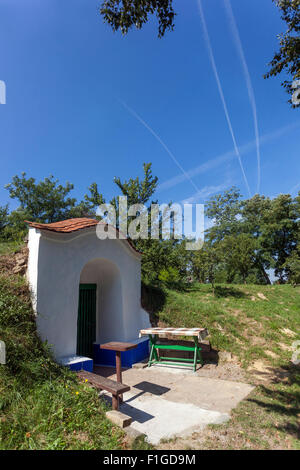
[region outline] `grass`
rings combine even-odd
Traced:
[[[288,362],[291,358],[292,343],[299,338],[300,287],[294,288],[289,285],[259,286],[255,285],[236,285],[232,286],[220,285],[216,287],[216,296],[212,294],[210,285],[204,284],[199,284],[182,291],[168,290],[164,292],[165,300],[163,307],[154,312],[155,320],[163,325],[181,327],[187,326],[191,327],[204,326],[209,330],[211,343],[214,349],[232,352],[245,368],[256,359],[262,358],[268,360],[275,365]]]
[[[250,394],[248,398],[240,403],[237,408],[232,411],[232,416],[230,422],[224,425],[214,426],[209,426],[202,438],[202,443],[201,448],[206,449],[263,449],[267,450],[274,449],[280,450],[287,449],[300,449],[299,437],[300,395],[299,389],[300,381],[300,377],[299,373],[292,372],[287,383],[260,385]]]
[[[3,255],[8,255],[13,253],[23,246],[23,242],[19,241],[15,241],[1,242],[0,240],[0,256]]]
[[[231,352],[236,360],[248,373],[248,380],[257,385],[251,394],[234,409],[230,421],[223,425],[210,426],[186,442],[187,448],[206,449],[299,449],[300,385],[300,368],[291,363],[293,342],[299,339],[300,313],[300,289],[285,285],[264,286],[250,285],[218,285],[214,296],[209,285],[196,285],[182,291],[167,290],[163,291],[164,304],[151,310],[156,324],[177,327],[189,327],[204,326],[208,328],[212,347],[217,350]],[[174,448],[182,447],[185,441],[177,441],[173,444]],[[156,306],[158,302],[150,298],[150,304]],[[256,371],[256,363],[264,366]]]
[[[0,449],[124,449],[124,433],[118,428],[113,426],[105,417],[105,412],[108,408],[99,398],[97,392],[86,385],[78,382],[75,374],[54,362],[46,345],[41,343],[36,333],[35,319],[32,311],[28,288],[23,278],[10,275],[0,263],[0,324],[1,338],[6,344],[6,365],[0,364]],[[14,249],[9,245],[9,252]]]

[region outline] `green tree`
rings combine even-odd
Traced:
[[[292,86],[295,79],[300,79],[300,9],[300,0],[273,0],[280,10],[282,20],[287,24],[287,31],[279,36],[279,42],[280,48],[275,54],[270,64],[270,70],[263,76],[266,78],[280,74],[284,72],[291,78],[283,81],[282,84],[291,96],[295,91]],[[300,106],[298,105],[293,105],[293,107]]]
[[[69,214],[71,209],[75,208],[76,199],[68,197],[69,193],[73,190],[73,185],[67,182],[65,186],[58,184],[58,180],[51,176],[37,183],[35,179],[26,177],[26,173],[22,173],[21,177],[14,176],[11,183],[6,186],[12,199],[17,199],[20,205],[18,210],[26,212],[27,216],[32,220],[44,223],[49,223],[65,219]]]
[[[180,286],[181,284],[181,279],[179,271],[175,267],[171,266],[167,266],[169,267],[164,268],[159,272],[158,279],[169,288],[175,288]]]
[[[154,193],[156,189],[158,182],[158,177],[152,175],[152,163],[143,163],[144,176],[142,180],[138,177],[134,178],[135,179],[131,178],[127,181],[122,182],[120,177],[115,177],[114,180],[115,183],[121,191],[124,196],[127,196],[127,200],[128,206],[135,204],[147,204]],[[116,200],[115,197],[112,201],[113,204],[116,205]]]
[[[6,186],[12,199],[17,199],[19,203],[19,207],[8,216],[8,225],[6,229],[6,235],[13,238],[22,236],[26,230],[26,225],[23,220],[30,220],[42,223],[51,223],[70,218],[85,217],[94,217],[95,215],[97,206],[103,203],[104,199],[102,195],[99,191],[96,183],[92,183],[88,189],[89,193],[85,195],[83,200],[78,204],[76,199],[69,196],[70,193],[74,188],[73,184],[67,182],[65,186],[59,184],[57,179],[52,176],[38,182],[32,177],[27,178],[26,173],[22,173],[21,176],[14,176],[11,183]]]
[[[127,34],[128,30],[134,26],[138,29],[141,29],[143,25],[148,22],[149,15],[156,14],[158,21],[158,36],[162,38],[167,30],[173,30],[174,26],[174,19],[175,15],[172,4],[174,0],[104,0],[100,8],[100,12],[105,22],[106,22],[112,27],[113,31],[121,30],[122,34]]]
[[[295,287],[300,284],[300,254],[299,250],[294,250],[291,254],[286,260],[284,264],[284,266],[288,274],[288,278],[291,284]]]
[[[8,223],[5,227],[3,233],[3,237],[7,240],[22,240],[25,236],[27,232],[27,226],[24,221],[30,219],[30,214],[25,210],[19,209],[11,212],[8,216]]]
[[[232,188],[212,197],[207,201],[205,215],[212,221],[213,225],[206,231],[207,239],[214,243],[220,241],[227,235],[231,235],[237,233],[241,230],[240,218],[242,209],[242,204],[240,190],[233,186]]]
[[[246,283],[246,279],[254,266],[255,262],[255,253],[256,243],[251,235],[242,233],[235,236],[233,235],[226,236],[220,244],[219,250],[220,249],[226,265],[226,268],[229,274],[230,282],[234,279],[236,273],[239,273],[244,283]]]
[[[297,241],[298,224],[297,221],[298,216],[297,209],[297,205],[290,195],[282,194],[272,200],[271,201],[270,207],[265,216],[265,222],[262,228],[261,243],[262,249],[271,256],[272,260],[271,266],[275,269],[275,275],[279,277],[280,282],[284,282],[286,275],[285,262],[295,248]]]
[[[136,248],[143,253],[142,262],[142,277],[145,282],[156,283],[159,279],[159,275],[162,271],[165,273],[169,272],[171,278],[171,271],[174,275],[175,270],[180,275],[180,279],[184,281],[187,275],[188,258],[189,254],[185,248],[185,241],[175,239],[172,237],[169,239],[162,239],[162,220],[165,214],[160,214],[159,219],[159,239],[151,239],[150,234],[151,222],[151,205],[158,202],[151,199],[154,194],[158,183],[158,178],[152,174],[152,167],[151,163],[144,163],[143,168],[144,173],[142,178],[138,177],[123,181],[119,177],[113,178],[122,195],[127,197],[127,201],[128,207],[134,204],[141,204],[145,205],[147,209],[148,225],[148,238],[144,239],[140,238],[132,241]],[[119,208],[117,197],[115,197],[110,201],[115,208],[118,216]],[[128,216],[128,225],[132,218]]]
[[[84,211],[87,207],[89,211],[95,215],[96,208],[105,203],[105,200],[103,196],[99,191],[97,183],[94,182],[89,186],[88,191],[89,189],[89,194],[85,194],[84,197],[84,201],[79,204],[82,205],[82,210]]]
[[[270,249],[266,249],[264,241],[265,239],[264,233],[267,222],[267,217],[271,208],[271,199],[257,194],[251,198],[243,201],[242,218],[241,220],[242,224],[242,232],[251,235],[255,240],[256,244],[254,265],[257,272],[257,280],[263,279],[266,284],[271,284],[267,271],[271,266],[273,262]]]
[[[2,239],[4,231],[5,228],[8,223],[8,205],[4,205],[6,206],[0,206],[0,236]]]
[[[217,273],[220,268],[220,265],[222,261],[222,257],[219,248],[218,244],[211,245],[206,242],[201,249],[192,253],[191,258],[191,271],[193,275],[197,281],[203,283],[207,282],[211,283],[213,292],[215,295],[215,285]]]

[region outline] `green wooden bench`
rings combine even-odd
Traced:
[[[148,328],[140,331],[140,336],[144,335],[148,335],[150,343],[150,355],[148,363],[148,367],[154,364],[164,364],[185,366],[189,367],[193,366],[193,370],[195,373],[198,364],[204,365],[201,353],[201,348],[199,345],[199,340],[202,340],[209,334],[205,328]],[[171,344],[163,344],[158,342],[159,335],[166,335],[166,334],[174,336],[192,336],[195,344],[192,346],[177,345]],[[159,350],[165,350],[186,351],[193,352],[193,358],[184,358],[160,356],[159,354]]]

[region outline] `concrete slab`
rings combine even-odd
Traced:
[[[202,429],[208,424],[217,424],[227,421],[230,417],[231,410],[255,388],[248,384],[235,381],[231,381],[205,377],[201,377],[189,369],[156,366],[151,368],[139,369],[128,369],[123,372],[123,382],[131,386],[131,390],[123,395],[124,401],[119,408],[121,412],[133,418],[130,427],[146,435],[149,442],[155,445],[162,439],[168,439],[179,436],[187,436],[198,430]],[[115,375],[110,375],[111,379],[115,379]],[[104,371],[108,375],[108,370]]]
[[[184,403],[176,403],[150,394],[146,394],[130,400],[127,392],[125,402],[120,406],[120,410],[127,415],[131,416],[133,421],[130,427],[142,433],[146,434],[148,442],[156,446],[162,439],[168,439],[179,436],[186,436],[197,430],[203,429],[208,424],[218,424],[226,421],[231,417],[226,413],[220,413],[216,411],[205,410],[192,404]]]

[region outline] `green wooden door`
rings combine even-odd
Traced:
[[[93,358],[93,343],[96,339],[96,284],[80,284],[79,291],[78,317],[77,324],[77,355],[89,357]]]

